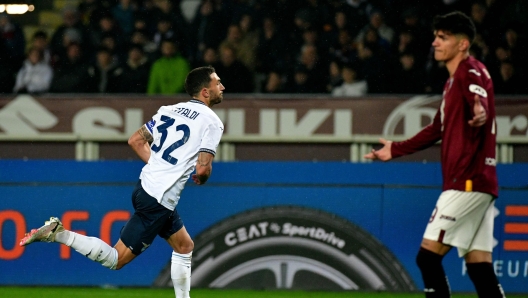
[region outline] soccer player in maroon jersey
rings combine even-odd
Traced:
[[[490,75],[483,64],[469,55],[469,49],[476,33],[475,26],[467,16],[459,11],[436,17],[433,22],[434,40],[432,44],[436,61],[444,61],[450,75],[444,87],[442,102],[432,122],[413,137],[401,142],[392,142],[381,138],[383,147],[366,154],[364,158],[385,161],[430,147],[441,140],[441,157],[443,180],[443,189],[425,231],[416,261],[423,277],[425,297],[450,297],[450,290],[442,264],[443,257],[453,247],[457,247],[459,256],[465,258],[468,274],[474,285],[479,297],[506,297],[494,272],[492,265],[494,202],[498,195],[498,187],[495,156],[496,130],[493,86]]]

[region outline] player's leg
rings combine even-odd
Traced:
[[[118,254],[117,250],[113,248],[103,241],[97,238],[85,236],[71,231],[65,230],[62,224],[58,218],[54,217],[44,223],[46,224],[38,229],[34,229],[30,232],[21,240],[20,245],[23,246],[28,245],[34,242],[56,242],[64,244],[73,248],[78,252],[90,259],[97,262],[110,269],[116,269],[117,266]]]
[[[467,272],[475,287],[479,297],[487,297],[494,298],[505,297],[503,290],[495,274],[492,263],[493,234],[494,212],[494,201],[492,201],[487,210],[476,234],[467,252],[463,251],[460,253],[466,253],[464,256],[466,262]]]
[[[194,248],[194,244],[190,236],[183,225],[183,222],[175,209],[169,225],[160,234],[160,236],[166,239],[173,249],[171,260],[171,277],[175,292],[176,298],[188,298],[189,296],[191,280],[191,264],[192,252]]]
[[[420,270],[424,284],[424,293],[427,298],[437,298],[450,297],[450,289],[447,276],[446,275],[442,263],[443,258],[452,247],[436,241],[423,238],[421,246],[416,258],[416,262]]]
[[[416,258],[416,262],[421,272],[424,285],[424,290],[426,297],[430,298],[437,297],[450,297],[450,289],[447,277],[442,264],[443,256],[448,253],[452,246],[444,242],[444,237],[446,232],[453,224],[448,220],[439,219],[446,212],[450,213],[449,209],[452,199],[449,190],[441,194],[434,209],[424,234],[420,249]]]

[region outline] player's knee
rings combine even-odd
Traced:
[[[420,249],[416,257],[416,263],[419,268],[423,270],[425,268],[434,268],[438,266],[441,266],[441,261],[442,263],[443,256],[440,255],[430,251],[423,248],[420,248]]]
[[[124,266],[130,262],[131,261],[127,261],[121,258],[119,258],[117,264],[115,268],[115,270],[119,270],[124,267]]]
[[[181,243],[180,244],[177,251],[175,252],[182,254],[187,254],[192,252],[194,248],[194,242],[190,239],[186,240]]]

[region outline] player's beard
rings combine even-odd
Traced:
[[[212,94],[212,95],[210,99],[210,102],[212,105],[217,104],[222,102],[223,97],[223,93],[219,92],[220,93]]]

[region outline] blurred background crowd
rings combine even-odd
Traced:
[[[0,13],[0,93],[124,93],[175,94],[184,92],[184,80],[189,69],[209,64],[215,67],[228,93],[324,93],[336,96],[360,96],[368,94],[440,94],[448,74],[442,64],[434,60],[431,45],[433,38],[431,23],[435,15],[459,10],[471,17],[477,28],[477,37],[470,53],[484,63],[493,77],[496,94],[528,94],[528,84],[523,79],[528,67],[528,0],[423,0],[193,0],[195,6],[184,0],[79,0],[75,6],[63,7],[61,24],[52,31],[37,30],[28,37],[13,17]]]

